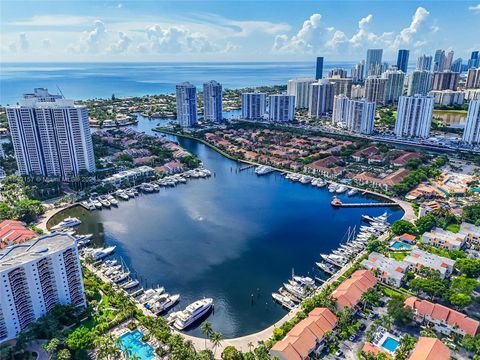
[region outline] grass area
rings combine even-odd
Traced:
[[[451,224],[447,226],[446,230],[456,233],[458,233],[460,229],[460,225],[458,224]]]
[[[389,254],[389,257],[393,258],[397,261],[401,261],[405,259],[409,252],[406,252],[401,251],[397,252],[393,252]]]
[[[433,112],[434,116],[436,114],[447,114],[451,113],[458,114],[467,115],[467,111],[465,110],[434,110]]]

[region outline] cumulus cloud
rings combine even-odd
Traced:
[[[129,47],[132,42],[132,39],[123,32],[119,31],[121,32],[118,32],[118,36],[119,38],[117,42],[113,44],[108,48],[108,52],[115,53],[123,53],[127,51]]]
[[[101,44],[106,38],[107,31],[104,23],[99,20],[95,20],[93,24],[93,30],[85,32],[83,36],[78,43],[70,45],[68,49],[74,52],[79,53],[98,53],[101,49]]]
[[[311,15],[309,19],[305,20],[300,30],[289,39],[287,35],[283,34],[277,35],[274,40],[274,50],[290,52],[302,51],[304,52],[313,50],[316,46],[322,42],[322,33],[329,30],[321,26],[322,14],[316,13]]]
[[[426,9],[422,7],[418,7],[415,13],[412,18],[410,25],[406,28],[402,29],[395,39],[391,46],[395,48],[404,45],[411,45],[413,41],[415,35],[419,32],[422,25],[425,21],[429,14],[429,13]]]
[[[470,10],[476,13],[480,13],[480,3],[474,6],[470,6],[469,9]]]
[[[165,53],[195,52],[199,53],[206,52],[212,52],[218,49],[208,38],[206,34],[199,32],[195,32],[183,26],[172,26],[162,27],[156,23],[155,25],[148,27],[146,31],[147,41],[138,45],[138,50],[142,52]]]

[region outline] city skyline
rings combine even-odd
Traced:
[[[189,61],[302,61],[317,56],[324,56],[326,61],[353,61],[364,59],[366,48],[384,48],[384,60],[392,62],[396,60],[398,49],[410,49],[410,63],[423,53],[433,55],[437,49],[455,52],[455,56],[467,58],[470,52],[480,47],[480,41],[474,37],[476,23],[480,20],[480,3],[465,1],[433,6],[432,2],[342,2],[342,12],[338,12],[338,2],[295,2],[295,13],[290,12],[292,3],[287,1],[278,2],[273,9],[270,2],[196,2],[106,2],[101,4],[77,2],[56,3],[38,1],[31,3],[8,2],[8,6],[3,6],[0,25],[2,62],[43,61],[114,61],[184,61],[187,54]],[[394,11],[396,17],[386,16]],[[456,17],[449,16],[454,10]]]

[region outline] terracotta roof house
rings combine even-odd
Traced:
[[[449,276],[453,271],[455,260],[444,257],[439,256],[419,249],[414,249],[409,256],[405,257],[404,261],[411,264],[412,268],[415,270],[419,270],[422,266],[439,272],[441,278],[443,279]]]
[[[363,293],[374,287],[377,283],[377,279],[371,271],[365,270],[356,270],[350,278],[343,281],[338,288],[333,291],[331,298],[335,300],[337,308],[342,309],[347,307],[350,308],[354,308],[361,300]]]
[[[325,177],[334,178],[343,175],[344,167],[336,165],[343,160],[339,157],[333,156],[328,156],[327,158],[321,159],[307,165],[304,168],[305,171],[316,175],[320,175]]]
[[[27,228],[23,222],[14,220],[5,220],[0,223],[0,249],[13,244],[19,244],[28,240],[34,238],[38,236],[38,234],[31,230]]]
[[[425,300],[420,300],[413,296],[405,299],[405,305],[411,307],[415,313],[415,318],[418,323],[426,323],[432,325],[436,331],[448,335],[453,332],[463,336],[467,334],[473,336],[480,333],[480,322],[468,317],[464,314],[439,304],[435,304]]]
[[[451,355],[451,351],[446,345],[436,338],[426,337],[420,337],[408,360],[449,360]]]
[[[375,146],[370,146],[368,147],[357,151],[352,154],[352,158],[357,162],[359,162],[365,159],[367,159],[376,154],[377,154],[379,149]]]
[[[394,172],[382,178],[381,177],[377,177],[367,172],[363,172],[353,177],[354,181],[360,184],[368,184],[379,187],[383,188],[384,190],[388,190],[391,186],[399,184],[409,173],[410,171],[402,168],[397,170]]]
[[[392,161],[392,164],[395,166],[400,167],[405,166],[408,161],[412,159],[415,159],[420,158],[420,154],[413,152],[408,152],[401,155]]]
[[[294,326],[282,340],[277,342],[272,348],[270,352],[271,356],[283,360],[302,360],[310,358],[310,354],[319,352],[323,349],[324,343],[324,337],[327,332],[332,331],[336,328],[338,320],[336,316],[327,308],[316,308],[309,313],[308,317],[304,319]]]
[[[416,236],[415,235],[407,234],[409,233],[405,233],[399,236],[399,240],[408,243],[415,243]]]
[[[363,347],[362,350],[362,352],[366,354],[370,353],[374,355],[377,355],[381,353],[385,354],[388,357],[386,358],[391,358],[390,354],[389,354],[385,351],[369,342],[366,342]]]
[[[467,236],[464,234],[459,234],[448,231],[441,228],[434,228],[429,232],[425,232],[422,236],[422,242],[433,246],[443,248],[449,250],[460,250],[466,241]]]

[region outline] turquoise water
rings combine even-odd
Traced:
[[[383,341],[382,347],[390,351],[390,352],[394,352],[395,350],[398,346],[398,342],[396,339],[389,337],[388,336],[384,342]]]
[[[409,250],[413,247],[410,245],[399,241],[395,241],[391,246],[393,249],[400,250],[407,249],[405,250]]]
[[[126,353],[127,351],[130,358],[133,354],[139,360],[149,360],[155,358],[154,349],[148,344],[142,343],[141,338],[143,337],[143,333],[138,330],[133,331],[123,335],[119,338],[120,346]]]

